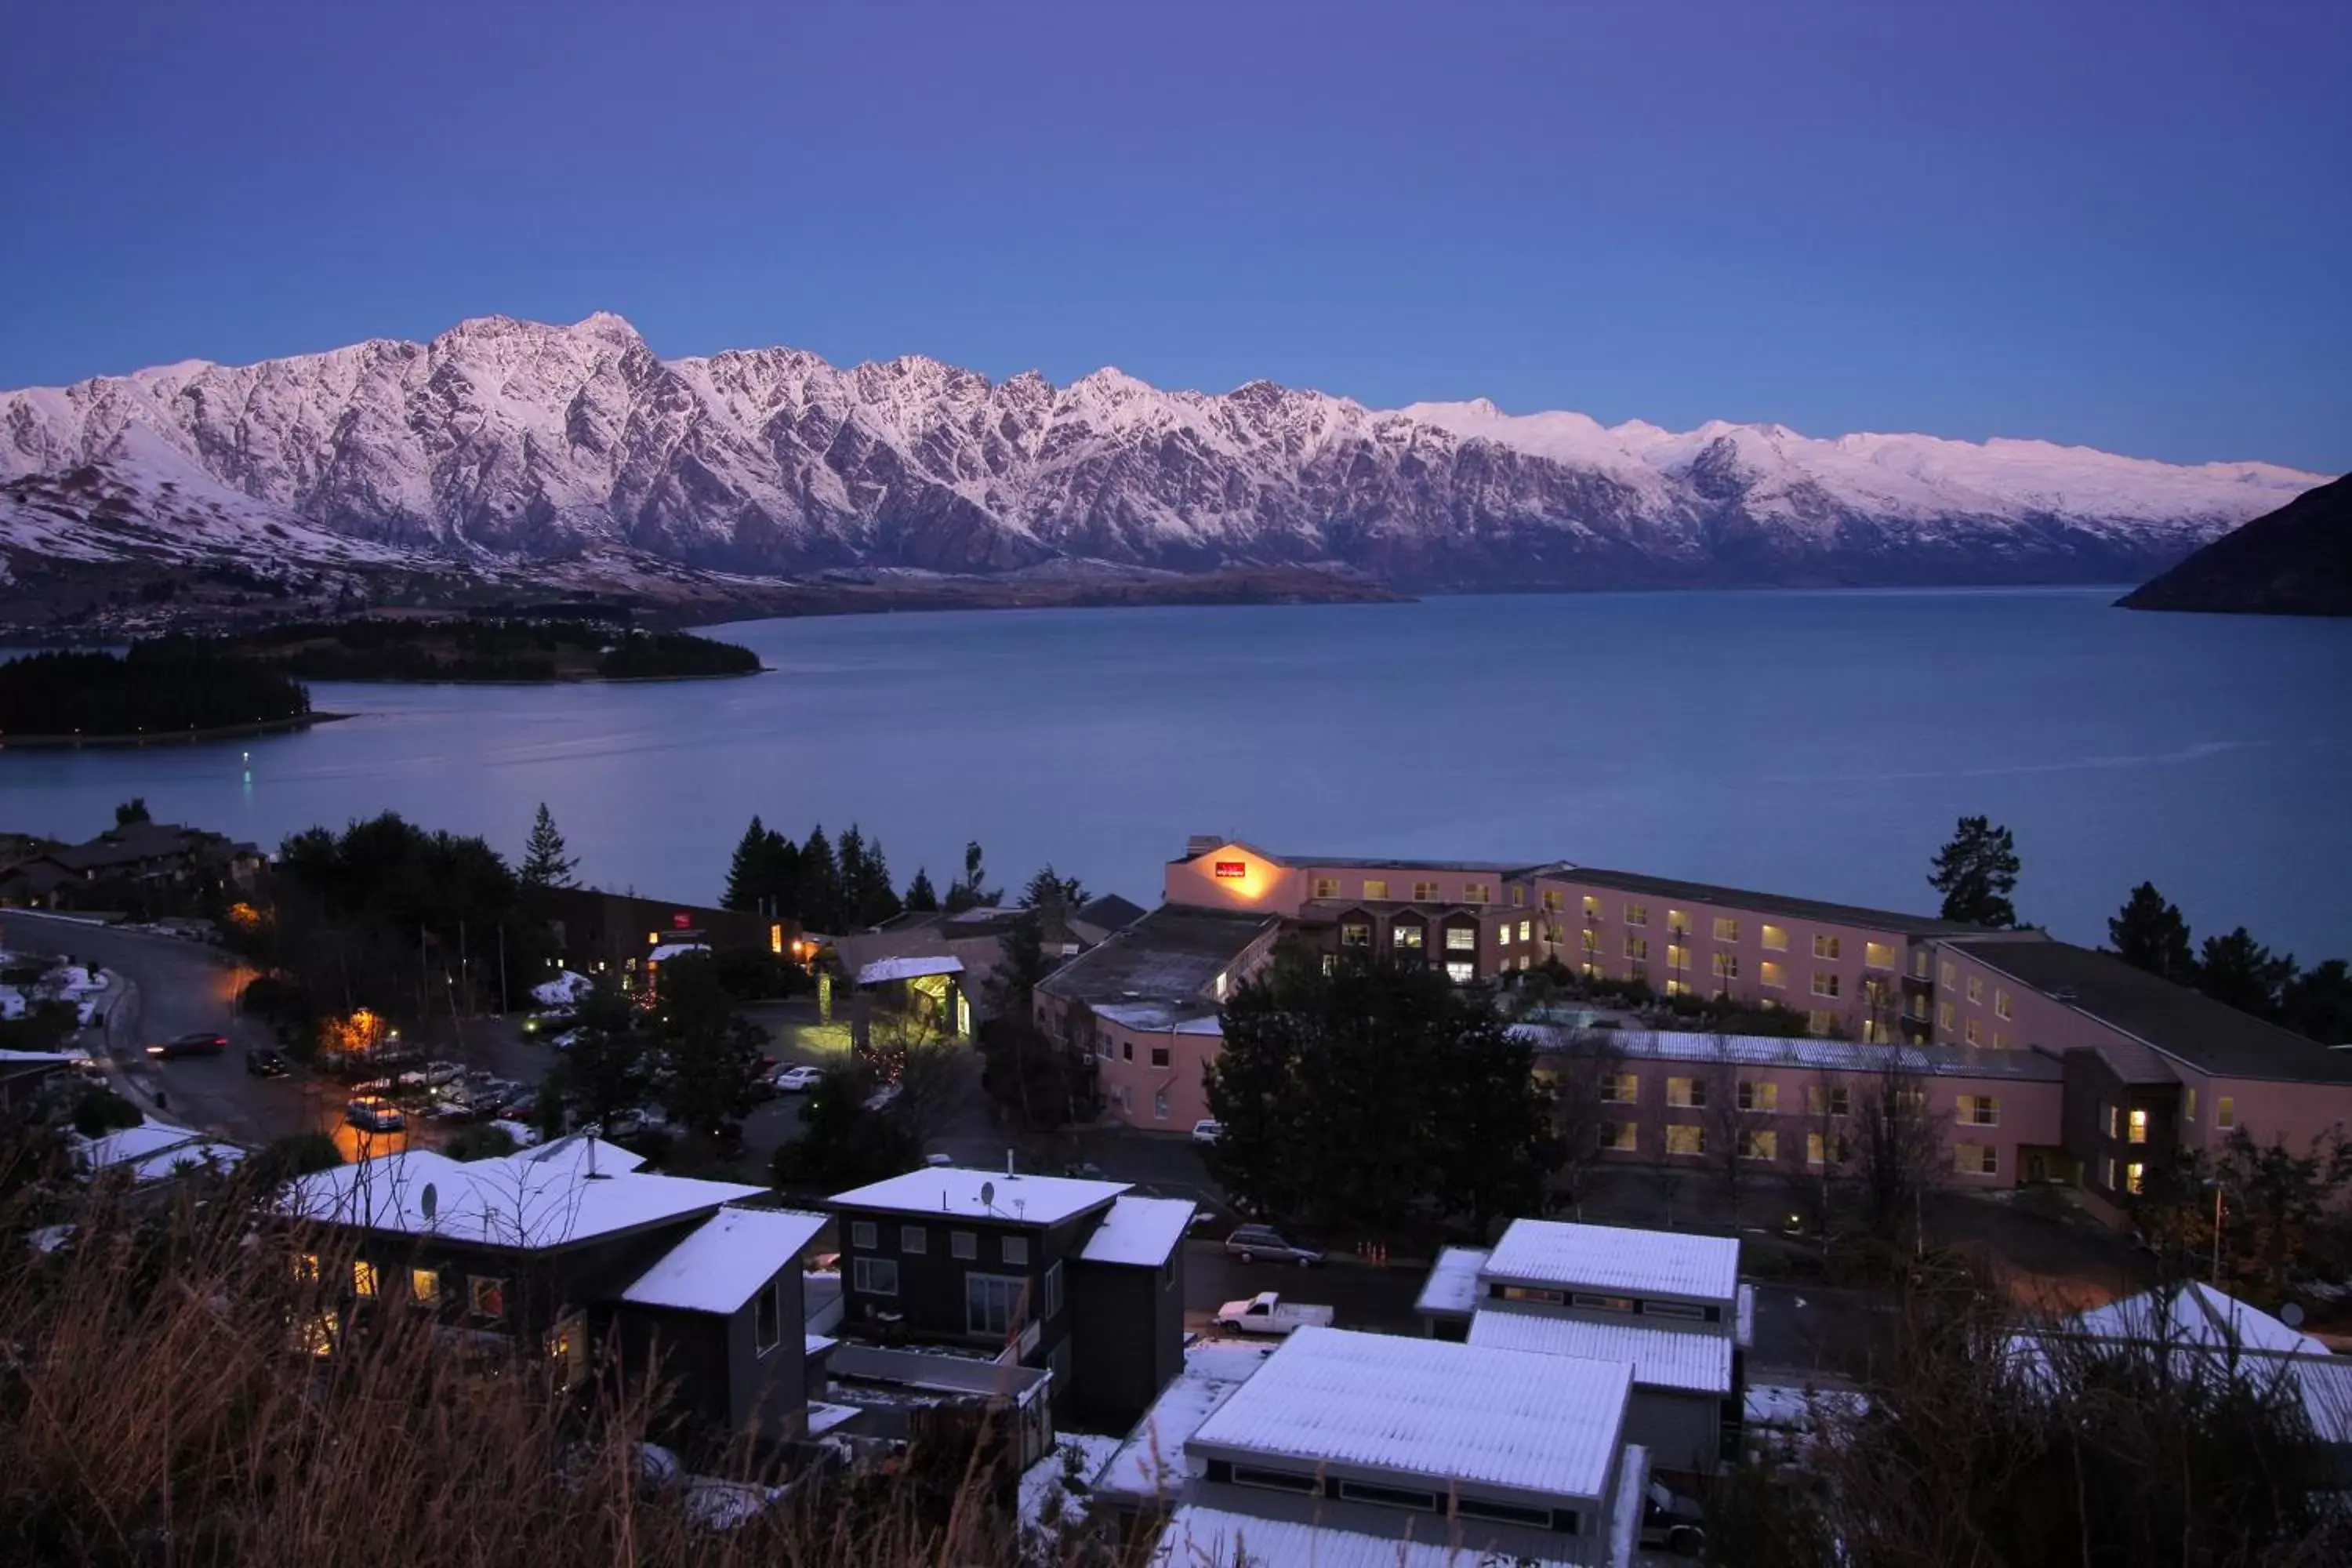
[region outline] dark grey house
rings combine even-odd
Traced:
[[[307,1331],[311,1348],[329,1354],[386,1312],[431,1313],[452,1357],[495,1364],[543,1355],[560,1365],[569,1385],[593,1375],[659,1372],[677,1382],[678,1436],[788,1441],[803,1434],[809,1386],[800,1258],[826,1221],[819,1215],[727,1206],[764,1194],[759,1187],[645,1173],[639,1156],[582,1134],[503,1158],[462,1163],[416,1149],[303,1177],[292,1185],[280,1212],[310,1226],[298,1265],[319,1281],[321,1310]],[[619,1359],[600,1368],[595,1358],[610,1347]]]
[[[1189,1201],[1136,1196],[1121,1183],[929,1167],[832,1197],[843,1245],[844,1334],[883,1344],[917,1342],[962,1347],[978,1355],[1050,1371],[1056,1413],[1120,1430],[1146,1408],[1181,1364],[1181,1239],[1194,1207]]]

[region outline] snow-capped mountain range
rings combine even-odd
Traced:
[[[600,313],[568,327],[493,317],[466,321],[425,344],[384,340],[241,367],[194,362],[0,396],[0,547],[19,558],[208,560],[522,573],[604,553],[718,573],[782,577],[847,566],[990,574],[1077,560],[1192,572],[1223,566],[1340,563],[1402,588],[2135,581],[2326,478],[2256,462],[2177,466],[2023,439],[1970,443],[1908,434],[1809,438],[1778,426],[1712,423],[1681,434],[1635,421],[1609,428],[1573,412],[1508,416],[1484,400],[1381,409],[1259,380],[1221,395],[1161,390],[1108,368],[1058,388],[1034,373],[1000,381],[918,356],[843,369],[789,347],[663,361],[621,318]]]

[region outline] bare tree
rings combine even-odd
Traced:
[[[1924,1082],[1916,1072],[1909,1047],[1884,1047],[1870,1079],[1853,1087],[1852,1124],[1846,1164],[1873,1233],[1886,1242],[1921,1247],[1920,1228],[1925,1196],[1940,1183],[1946,1163],[1945,1136],[1948,1115],[1927,1110]]]
[[[1581,1205],[1589,1194],[1592,1175],[1601,1163],[1613,1124],[1621,1119],[1620,1082],[1625,1058],[1612,1030],[1578,1029],[1570,1031],[1557,1046],[1548,1047],[1539,1059],[1539,1068],[1550,1078],[1552,1119],[1556,1134],[1556,1162],[1550,1182],[1554,1193],[1581,1217]]]
[[[919,1014],[892,1012],[876,1018],[864,1056],[887,1096],[887,1111],[919,1143],[926,1146],[950,1130],[971,1095],[975,1076],[971,1057],[946,1030],[942,1016],[929,1012]]]
[[[1704,1125],[1707,1157],[1720,1181],[1735,1223],[1740,1218],[1742,1200],[1759,1170],[1779,1159],[1775,1085],[1759,1068],[1744,1068],[1735,1055],[1729,1037],[1719,1033],[1711,1037],[1709,1059],[1701,1080],[1706,1086]]]

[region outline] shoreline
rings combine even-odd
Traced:
[[[0,752],[16,749],[140,748],[151,745],[190,745],[219,741],[293,732],[356,717],[348,713],[323,711],[291,717],[194,730],[152,732],[110,732],[92,734],[0,736]]]

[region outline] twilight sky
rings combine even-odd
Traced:
[[[66,381],[192,356],[239,362],[377,336],[427,337],[467,315],[626,315],[664,355],[788,342],[843,363],[917,352],[1002,375],[1034,366],[1059,383],[1108,363],[1156,383],[1221,390],[1260,374],[1381,405],[1486,395],[1509,410],[1574,407],[1607,421],[1777,420],[1815,436],[1865,429],[2036,436],[2173,459],[2263,458],[2339,473],[2352,465],[2352,6],[2335,0],[1626,4],[1138,4],[745,5],[101,3],[11,5],[0,18],[0,386]]]

